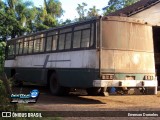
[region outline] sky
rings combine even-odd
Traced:
[[[62,3],[62,7],[65,12],[63,16],[60,18],[64,20],[68,19],[72,20],[77,17],[78,17],[78,15],[76,11],[76,7],[83,2],[87,3],[88,7],[85,8],[90,8],[94,6],[95,5],[97,9],[100,9],[101,11],[99,13],[101,14],[102,13],[102,8],[106,7],[108,2],[108,0],[58,0]],[[43,1],[45,0],[31,0],[33,1],[35,6],[40,7],[42,4],[43,6]]]

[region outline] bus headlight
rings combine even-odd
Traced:
[[[114,79],[114,75],[112,74],[102,74],[101,79],[104,80],[113,80]]]
[[[153,76],[149,75],[145,75],[144,78],[144,80],[153,80]]]

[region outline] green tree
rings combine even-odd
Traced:
[[[38,8],[37,11],[38,9],[38,13],[35,25],[36,25],[36,31],[47,29],[51,27],[54,27],[58,25],[58,18],[60,18],[63,14],[64,11],[63,11],[62,7],[61,2],[60,2],[57,0],[44,0],[44,7]]]
[[[140,0],[109,0],[108,4],[104,13],[104,15],[106,15],[110,13],[115,12],[115,11],[123,8],[133,4],[138,1]]]
[[[0,39],[2,40],[6,40],[8,36],[9,37],[14,38],[17,36],[23,35],[23,34],[28,32],[31,31],[31,27],[27,27],[29,26],[29,22],[31,22],[31,19],[34,19],[33,10],[33,3],[31,2],[24,2],[20,0],[7,0],[4,2],[3,3],[2,0],[0,2],[0,35],[1,35]]]
[[[87,16],[87,9],[86,8],[87,4],[83,2],[82,4],[78,4],[78,7],[76,9],[79,16],[78,20],[81,21],[86,19],[87,18],[86,14]]]
[[[89,8],[88,15],[86,16],[90,17],[99,16],[99,13],[97,13],[101,10],[97,9],[96,10],[96,6],[91,7],[93,8]]]
[[[13,38],[26,34],[35,32],[41,30],[48,29],[48,28],[56,26],[58,23],[58,18],[63,14],[63,10],[61,6],[61,3],[57,0],[44,0],[44,6],[42,7],[36,8],[33,4],[33,3],[29,1],[17,0],[5,0],[5,2],[4,2],[1,0],[0,1],[0,40],[5,40],[8,38]]]
[[[0,76],[2,74],[4,66],[5,52],[6,43],[4,42],[0,42]]]
[[[60,23],[60,25],[66,25],[71,23],[73,22],[69,19],[64,20],[66,21],[61,20]]]

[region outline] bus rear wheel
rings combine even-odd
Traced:
[[[68,95],[69,91],[69,88],[64,87],[60,86],[59,82],[58,81],[56,73],[52,73],[51,77],[50,75],[49,83],[50,91],[52,95]]]

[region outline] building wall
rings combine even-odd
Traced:
[[[160,3],[157,4],[149,8],[138,13],[131,16],[129,17],[135,18],[139,18],[145,20],[145,21],[153,24],[154,25],[160,25]]]

